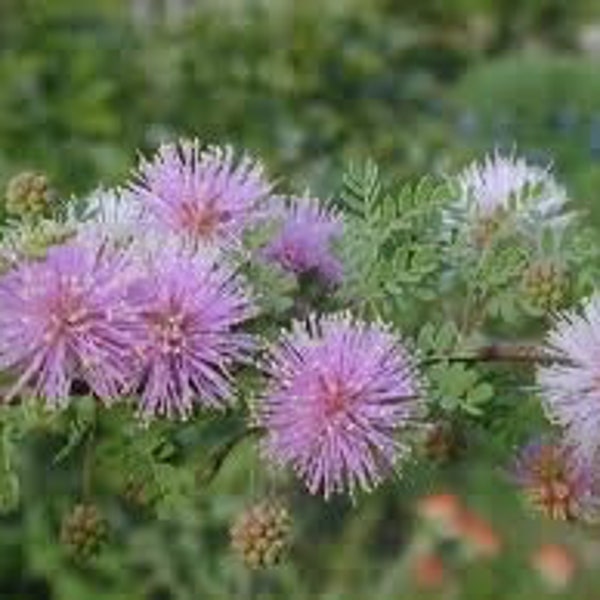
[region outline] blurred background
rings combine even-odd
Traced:
[[[62,195],[85,194],[99,185],[120,184],[133,166],[137,154],[180,136],[196,136],[207,142],[232,143],[264,158],[272,174],[290,181],[292,187],[330,195],[339,185],[341,170],[350,162],[373,158],[395,178],[413,178],[429,172],[447,173],[491,148],[516,149],[537,163],[552,164],[575,200],[600,222],[600,4],[599,0],[73,0],[0,0],[0,185],[24,168],[45,171]],[[255,459],[251,445],[244,445],[200,502],[177,514],[125,528],[127,533],[93,571],[64,565],[46,533],[54,527],[38,504],[39,495],[51,494],[56,470],[24,485],[27,510],[0,520],[0,598],[46,600],[268,598],[345,600],[431,597],[522,600],[552,592],[555,597],[597,600],[600,588],[583,577],[571,587],[547,586],[527,557],[540,543],[575,535],[572,530],[525,515],[518,497],[488,463],[476,464],[465,459],[432,461],[356,506],[292,499],[303,506],[293,558],[273,575],[251,576],[227,554],[227,523],[247,503],[248,466]],[[445,490],[461,494],[471,509],[492,521],[504,552],[500,563],[461,571],[460,595],[453,576],[429,562],[408,575],[398,556],[414,528],[415,499]],[[598,556],[593,534],[576,542],[579,562]],[[567,571],[569,557],[553,558]]]
[[[594,0],[375,0],[189,0],[1,0],[0,9],[0,175],[3,179],[24,166],[48,169],[63,191],[86,192],[100,181],[110,185],[130,169],[135,153],[179,135],[196,135],[207,141],[229,142],[249,148],[269,160],[273,170],[294,178],[298,183],[324,187],[349,160],[371,157],[401,175],[448,169],[483,149],[515,147],[539,161],[554,160],[560,175],[566,175],[577,196],[586,196],[600,184],[600,78],[598,74],[600,2]]]

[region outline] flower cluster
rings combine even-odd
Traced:
[[[424,378],[410,346],[380,317],[392,315],[380,300],[403,307],[408,298],[427,298],[409,288],[414,282],[435,280],[437,235],[422,253],[412,240],[419,232],[402,222],[377,222],[375,236],[385,228],[385,245],[366,256],[365,280],[372,261],[388,261],[377,295],[364,300],[347,285],[351,253],[346,245],[344,265],[335,246],[347,244],[350,230],[359,237],[360,225],[309,194],[281,199],[261,163],[228,147],[204,146],[196,140],[163,145],[152,158],[143,159],[129,181],[117,190],[99,189],[66,212],[57,228],[45,226],[47,205],[37,218],[21,218],[37,232],[33,251],[0,253],[0,369],[10,384],[8,399],[29,395],[42,398],[50,407],[65,407],[80,389],[104,403],[131,402],[143,418],[189,419],[197,409],[229,410],[240,397],[258,398],[253,412],[262,435],[262,452],[272,464],[292,468],[311,493],[326,496],[372,489],[409,454],[412,427],[424,421]],[[566,195],[548,170],[496,153],[455,176],[455,196],[435,206],[437,224],[447,214],[466,235],[469,248],[482,249],[507,225],[524,234],[540,228],[559,230],[570,217],[566,210]],[[582,316],[570,312],[558,317],[544,355],[560,357],[539,370],[539,383],[549,415],[562,426],[574,457],[559,475],[572,496],[579,495],[579,471],[596,459],[600,445],[600,366],[600,299],[588,302]],[[242,274],[269,271],[278,278],[281,270],[326,292],[312,295],[305,304],[290,302],[275,316],[259,313],[258,290]],[[549,309],[562,303],[563,271],[540,261],[519,285]],[[466,536],[493,554],[496,546],[479,521],[464,512],[458,522]],[[13,200],[22,195],[28,206],[48,191],[39,179],[29,176],[13,185]],[[445,396],[465,394],[476,404],[493,395],[483,386],[469,390],[471,376],[462,383],[457,370]],[[451,450],[447,426],[430,439],[430,452],[443,454]],[[552,498],[551,514],[573,515],[572,498]],[[262,323],[281,325],[285,328],[279,339],[258,339]],[[521,459],[522,472],[538,474],[541,455],[528,453]],[[381,211],[382,219],[402,219],[400,198],[393,212]],[[238,384],[250,370],[253,389],[239,391]],[[397,255],[393,247],[396,238],[411,238]],[[564,490],[544,478],[543,492]],[[337,306],[335,314],[320,314],[321,307]],[[441,274],[440,285],[451,285],[451,279]],[[404,278],[387,283],[400,270]],[[443,367],[435,376],[441,381],[446,374]],[[301,284],[289,294],[305,291]],[[361,317],[344,311],[353,307]]]
[[[76,391],[86,390],[107,405],[121,400],[135,403],[141,416],[188,419],[196,408],[224,409],[232,406],[237,395],[235,376],[241,366],[251,364],[259,342],[246,325],[258,314],[252,291],[240,273],[240,256],[276,265],[296,276],[313,275],[328,291],[342,282],[343,269],[333,247],[342,234],[342,220],[313,197],[289,198],[284,204],[273,192],[262,165],[246,156],[236,158],[232,148],[202,147],[196,140],[162,146],[151,160],[143,159],[131,182],[118,191],[99,189],[67,212],[66,223],[74,236],[57,242],[34,260],[18,260],[0,280],[0,368],[12,377],[11,399],[30,392],[54,408],[68,405]],[[394,436],[418,417],[420,386],[414,362],[407,348],[388,327],[355,321],[349,317],[322,317],[315,313],[308,329],[299,324],[269,348],[271,358],[264,372],[267,389],[259,410],[266,433],[264,446],[271,461],[293,467],[305,481],[311,492],[325,494],[372,488],[408,451],[408,445]],[[257,253],[242,253],[246,232],[267,222],[275,225],[272,236]]]

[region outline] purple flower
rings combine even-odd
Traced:
[[[239,325],[254,314],[253,306],[241,283],[231,271],[206,252],[200,255],[172,244],[167,244],[155,253],[145,275],[134,284],[130,291],[130,300],[136,307],[138,317],[135,329],[136,353],[139,358],[139,381],[141,411],[148,416],[155,415],[184,418],[190,415],[195,404],[207,407],[223,408],[232,402],[231,369],[234,362],[247,359],[252,346],[250,335],[237,331]]]
[[[295,274],[315,273],[323,282],[334,284],[342,279],[342,264],[333,252],[332,243],[342,235],[342,223],[339,218],[319,205],[318,200],[310,198],[296,198],[283,213],[280,229],[264,250],[264,255],[268,260],[279,264],[282,268]]]
[[[570,520],[580,517],[589,506],[591,501],[592,483],[591,472],[575,461],[571,448],[552,440],[536,439],[526,444],[519,452],[512,469],[513,478],[533,505],[549,518],[557,520]]]
[[[66,405],[72,384],[75,380],[86,382],[93,392],[106,401],[117,399],[125,388],[132,371],[129,337],[127,333],[130,316],[123,294],[132,272],[127,254],[79,238],[64,245],[51,248],[42,262],[23,263],[0,279],[0,368],[15,374],[18,378],[9,395],[15,395],[27,385],[54,406]]]
[[[270,388],[260,408],[260,422],[267,430],[264,449],[268,458],[278,465],[290,465],[304,481],[311,493],[323,493],[326,498],[333,493],[353,492],[358,488],[368,490],[378,483],[397,461],[408,453],[408,447],[395,437],[396,431],[409,425],[418,414],[420,387],[415,374],[414,363],[406,349],[394,335],[379,326],[353,322],[346,316],[325,318],[319,322],[312,320],[307,328],[297,323],[292,330],[271,353],[268,370],[271,379]]]
[[[203,150],[197,140],[163,145],[152,162],[142,161],[136,181],[130,186],[134,195],[156,222],[166,230],[195,240],[210,241],[220,240],[233,241],[237,240],[245,226],[252,221],[262,202],[270,193],[271,185],[266,179],[263,166],[244,155],[237,161],[232,148],[211,146]]]
[[[600,296],[596,296],[585,303],[581,314],[572,311],[566,312],[558,317],[548,337],[548,351],[562,359],[552,364],[541,367],[538,372],[538,383],[542,393],[545,409],[552,420],[565,429],[567,445],[573,448],[578,460],[589,464],[597,459],[600,443]]]

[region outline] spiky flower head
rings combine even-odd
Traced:
[[[533,230],[539,231],[541,226],[558,227],[563,225],[570,217],[563,212],[568,199],[565,190],[557,184],[549,169],[529,164],[524,159],[511,155],[505,155],[495,152],[480,162],[474,162],[456,176],[457,197],[453,208],[452,220],[469,229],[474,243],[478,246],[487,246],[501,228],[508,224],[516,230],[526,231]]]
[[[230,532],[232,547],[240,556],[248,567],[253,569],[272,566],[280,562],[290,544],[291,526],[291,520],[289,512],[281,502],[274,500],[266,499],[252,506],[243,512],[235,521]]]
[[[158,226],[168,231],[196,241],[236,241],[244,229],[254,218],[261,204],[270,193],[272,187],[266,177],[263,166],[246,155],[237,158],[232,148],[212,146],[203,149],[197,140],[162,145],[152,161],[142,161],[137,176],[130,187],[131,191]]]
[[[78,504],[64,517],[61,528],[60,538],[62,543],[73,558],[80,560],[86,560],[98,554],[108,537],[108,523],[96,505],[92,504]]]
[[[571,520],[579,517],[589,504],[591,491],[591,478],[589,473],[574,462],[571,449],[552,440],[536,439],[523,447],[517,456],[512,470],[514,479],[521,488],[526,497],[536,509],[549,518],[556,520]]]
[[[399,430],[413,423],[418,414],[420,389],[412,357],[401,341],[391,332],[379,325],[356,322],[346,315],[309,319],[308,326],[296,322],[291,332],[284,334],[280,344],[271,350],[267,368],[270,378],[270,387],[261,405],[261,421],[267,431],[264,448],[268,458],[276,464],[290,465],[303,480],[311,493],[323,493],[326,498],[334,493],[353,492],[358,488],[370,489],[391,471],[394,464],[408,453],[408,446],[395,437]]]
[[[83,205],[78,215],[74,210],[70,216],[69,222],[87,235],[105,239],[118,243],[125,243],[147,234],[151,225],[143,207],[134,199],[130,191],[105,188],[97,188],[83,200]]]
[[[25,171],[18,174],[9,181],[6,193],[6,210],[8,214],[23,218],[41,215],[48,212],[52,202],[54,195],[47,178],[44,174],[31,171]]]
[[[134,328],[135,348],[139,363],[138,387],[141,394],[141,412],[148,416],[189,417],[195,405],[223,409],[233,401],[231,370],[236,362],[247,360],[252,348],[252,338],[239,330],[240,325],[255,313],[253,304],[241,281],[223,262],[218,255],[205,252],[196,252],[177,244],[167,244],[162,248],[154,250],[145,262],[144,273],[129,290],[129,297],[136,310],[137,320]]]
[[[332,212],[321,206],[318,200],[313,198],[294,198],[286,209],[282,211],[279,229],[264,251],[264,255],[268,260],[278,264],[285,270],[297,275],[302,274],[313,274],[322,281],[328,284],[335,284],[341,280],[343,268],[340,260],[334,254],[333,243],[342,235],[342,223],[340,218]]]
[[[565,431],[565,445],[572,450],[575,462],[590,466],[597,459],[600,446],[600,360],[600,296],[596,295],[585,302],[581,311],[566,311],[557,317],[547,339],[547,352],[549,356],[554,356],[556,360],[539,368],[537,378],[545,409],[549,417]]]
[[[16,376],[17,380],[9,395],[14,395],[27,386],[53,406],[60,406],[68,402],[70,389],[75,381],[84,381],[98,397],[106,401],[118,399],[131,373],[130,340],[128,334],[129,312],[124,296],[124,290],[132,273],[127,255],[77,238],[64,245],[51,248],[44,260],[22,264],[0,277],[0,368]]]

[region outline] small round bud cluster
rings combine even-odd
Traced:
[[[155,496],[152,494],[147,482],[142,477],[130,477],[125,484],[122,494],[122,496],[126,503],[132,507],[140,509],[147,509],[151,508],[155,500]]]
[[[233,525],[230,532],[232,547],[238,553],[249,568],[255,569],[272,566],[280,561],[288,547],[291,529],[291,519],[288,511],[281,503],[270,500],[265,500],[249,508],[240,515]]]
[[[96,506],[91,504],[78,504],[63,520],[60,538],[62,543],[73,557],[83,560],[88,559],[98,554],[108,535],[108,523]]]
[[[51,204],[53,196],[53,192],[45,175],[30,171],[26,171],[17,175],[10,180],[6,192],[6,210],[10,214],[21,218],[40,215],[46,213]]]
[[[568,290],[568,280],[565,271],[558,265],[551,261],[540,261],[532,264],[526,268],[523,274],[522,284],[527,298],[534,308],[547,311],[559,308],[564,303]]]

